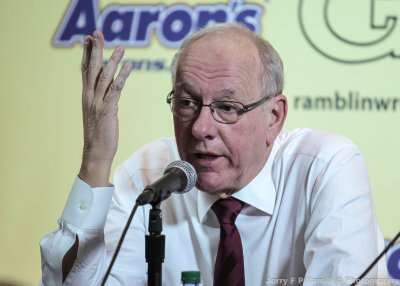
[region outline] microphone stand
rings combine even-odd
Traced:
[[[163,228],[162,225],[162,213],[160,207],[161,201],[152,204],[152,208],[149,212],[149,234],[145,236],[145,253],[146,261],[148,264],[148,286],[162,286],[162,263],[164,262],[165,254],[165,235],[161,234]]]

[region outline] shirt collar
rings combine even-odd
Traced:
[[[272,215],[274,208],[276,196],[276,190],[272,178],[272,167],[277,152],[279,143],[275,142],[270,155],[266,163],[263,168],[255,178],[250,183],[240,190],[232,195],[232,196],[265,213]],[[207,213],[210,209],[213,203],[218,200],[218,196],[209,194],[202,191],[198,191],[198,197],[197,201],[198,213],[200,222],[204,222],[206,218]]]

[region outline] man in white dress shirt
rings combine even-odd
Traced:
[[[283,68],[280,58],[271,45],[250,31],[236,24],[221,24],[198,31],[184,42],[174,59],[172,67],[173,91],[167,96],[174,117],[175,139],[160,139],[145,146],[136,152],[114,173],[114,185],[109,184],[111,165],[118,145],[118,102],[121,91],[130,71],[130,65],[125,63],[114,80],[115,73],[125,51],[118,45],[104,69],[102,51],[104,40],[100,31],[86,37],[82,62],[84,142],[82,165],[59,223],[59,229],[41,239],[42,265],[42,285],[99,285],[136,199],[144,187],[157,179],[172,160],[184,160],[192,164],[196,170],[198,178],[194,189],[182,195],[173,195],[161,204],[166,240],[166,252],[163,267],[163,285],[179,285],[181,272],[187,270],[200,270],[204,285],[213,285],[214,269],[220,237],[220,226],[211,206],[219,199],[233,197],[243,202],[243,208],[235,222],[242,241],[245,279],[246,285],[349,285],[360,275],[383,247],[383,239],[376,220],[365,163],[357,147],[349,140],[339,135],[302,129],[286,132],[282,131],[287,112],[287,100],[283,93]],[[138,209],[110,276],[107,285],[145,285],[147,280],[144,252],[144,236],[147,232],[149,206]],[[385,262],[381,261],[362,282],[371,285],[386,277]]]

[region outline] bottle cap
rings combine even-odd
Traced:
[[[200,271],[182,271],[181,277],[181,281],[183,282],[187,282],[200,283],[201,281],[200,275]]]

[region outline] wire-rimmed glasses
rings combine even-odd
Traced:
[[[242,114],[252,110],[266,101],[271,98],[270,96],[264,97],[258,101],[247,105],[234,101],[215,101],[209,104],[203,104],[201,101],[187,97],[174,96],[174,89],[167,96],[167,102],[170,106],[172,113],[176,116],[184,118],[191,119],[196,118],[199,114],[203,106],[209,107],[212,115],[214,119],[218,122],[227,124],[231,124],[237,122]]]

